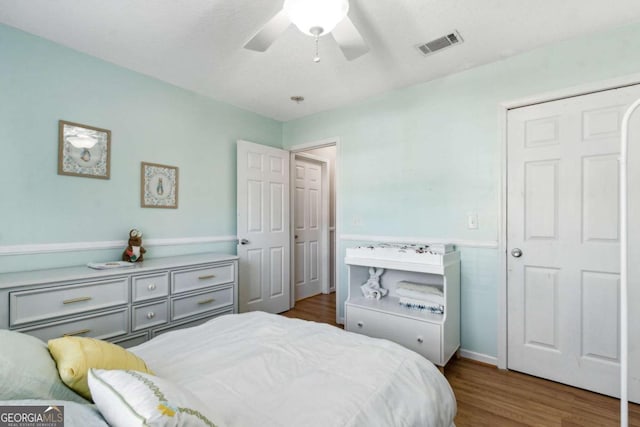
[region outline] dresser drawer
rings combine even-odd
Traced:
[[[143,333],[138,334],[131,336],[121,337],[108,340],[111,342],[120,346],[124,348],[130,348],[141,344],[148,341],[148,331]]]
[[[203,267],[172,272],[172,292],[173,294],[200,289],[220,284],[230,283],[234,282],[235,273],[233,264],[225,264],[208,267]]]
[[[138,302],[160,297],[167,296],[169,292],[169,272],[162,272],[164,273],[141,276],[132,276],[132,302]]]
[[[132,332],[143,329],[164,324],[168,322],[168,303],[166,300],[160,302],[133,307],[132,324]]]
[[[229,309],[214,314],[206,317],[188,321],[176,324],[172,324],[168,326],[155,329],[151,331],[151,337],[153,338],[163,334],[169,332],[180,329],[188,328],[200,325],[214,318],[219,316],[233,313],[233,309]]]
[[[50,339],[57,338],[64,336],[74,336],[91,337],[101,339],[107,339],[128,333],[128,324],[129,312],[127,308],[119,310],[108,312],[73,320],[57,322],[43,326],[30,328],[18,329],[18,331],[27,333],[37,337],[46,342]]]
[[[10,292],[10,325],[14,326],[46,319],[111,307],[128,303],[128,277],[121,277],[108,280],[87,282],[75,285],[14,292]]]
[[[442,365],[441,348],[441,326],[437,324],[419,321],[372,310],[346,305],[346,330],[377,338],[383,338],[397,343],[422,355],[435,364]]]
[[[233,305],[233,287],[225,287],[227,288],[218,289],[185,297],[172,298],[172,320],[175,321],[183,318],[216,310],[224,307]]]

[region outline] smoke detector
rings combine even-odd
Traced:
[[[454,31],[446,35],[428,42],[421,44],[415,46],[423,55],[428,56],[434,53],[458,44],[462,44],[463,40],[458,31],[454,29]]]

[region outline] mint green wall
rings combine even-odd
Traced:
[[[499,154],[497,106],[500,102],[613,77],[637,73],[640,68],[640,24],[567,41],[441,79],[377,96],[357,104],[283,124],[234,107],[200,96],[0,24],[0,246],[8,245],[125,239],[130,227],[140,227],[148,238],[235,235],[235,140],[242,139],[284,147],[335,136],[341,139],[339,187],[341,234],[413,236],[495,241],[497,237]],[[489,355],[496,355],[498,255],[495,249],[462,248],[462,342],[466,349]],[[57,122],[60,118],[110,129],[113,134],[111,179],[107,181],[57,175]],[[178,210],[142,209],[139,205],[139,174],[140,160],[180,166],[180,206]],[[121,249],[101,251],[0,257],[0,272],[68,265],[118,258]],[[233,243],[152,248],[154,256],[209,251],[235,252]],[[466,212],[478,212],[480,229],[466,230]],[[358,242],[340,242],[339,252],[343,257],[345,248]],[[344,291],[345,265],[341,265],[342,287]]]
[[[340,234],[408,236],[489,241],[498,240],[500,152],[498,121],[498,105],[503,102],[577,85],[640,72],[640,24],[563,42],[433,81],[384,94],[351,106],[284,123],[284,147],[332,137],[340,137],[338,194]],[[496,249],[462,248],[462,348],[493,356],[497,355],[497,290],[499,255]],[[478,212],[479,230],[466,230],[466,212]],[[346,268],[341,268],[341,288],[346,295]],[[344,255],[345,248],[358,243],[342,241],[338,252]]]
[[[236,235],[235,140],[244,139],[275,146],[282,145],[282,123],[186,91],[6,26],[0,25],[0,231],[0,246],[24,244],[124,240],[130,228],[139,227],[147,238],[167,238]],[[111,180],[102,180],[57,175],[58,122],[59,118],[112,130]],[[146,161],[179,166],[179,209],[141,209],[140,204],[140,161]],[[119,258],[122,249],[83,253],[48,254],[35,256],[0,256],[0,272],[68,265]],[[235,252],[235,244],[219,244],[153,248],[153,256],[214,250]]]

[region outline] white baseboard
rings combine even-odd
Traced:
[[[461,357],[473,360],[487,364],[497,366],[497,357],[487,355],[479,353],[464,349],[460,349],[460,355]]]
[[[0,246],[0,256],[19,255],[29,255],[50,253],[69,252],[123,248],[127,246],[127,240],[118,240],[114,241],[103,241],[81,242],[59,243],[11,245]],[[207,236],[203,237],[143,239],[143,245],[148,247],[153,246],[172,246],[194,244],[200,244],[229,242],[237,240],[236,236]]]
[[[392,243],[403,243],[426,244],[451,243],[459,247],[466,247],[483,248],[498,249],[498,242],[491,240],[484,241],[476,240],[450,239],[409,236],[389,236],[367,235],[358,235],[344,234],[339,236],[339,239],[345,241],[360,241],[369,242]]]

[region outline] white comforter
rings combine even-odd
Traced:
[[[259,427],[415,426],[419,427],[452,425],[456,409],[455,399],[450,386],[434,365],[419,355],[387,340],[374,339],[327,325],[258,312],[219,317],[199,326],[162,335],[130,350],[144,359],[155,373],[189,389],[210,406],[214,421],[226,426]]]

